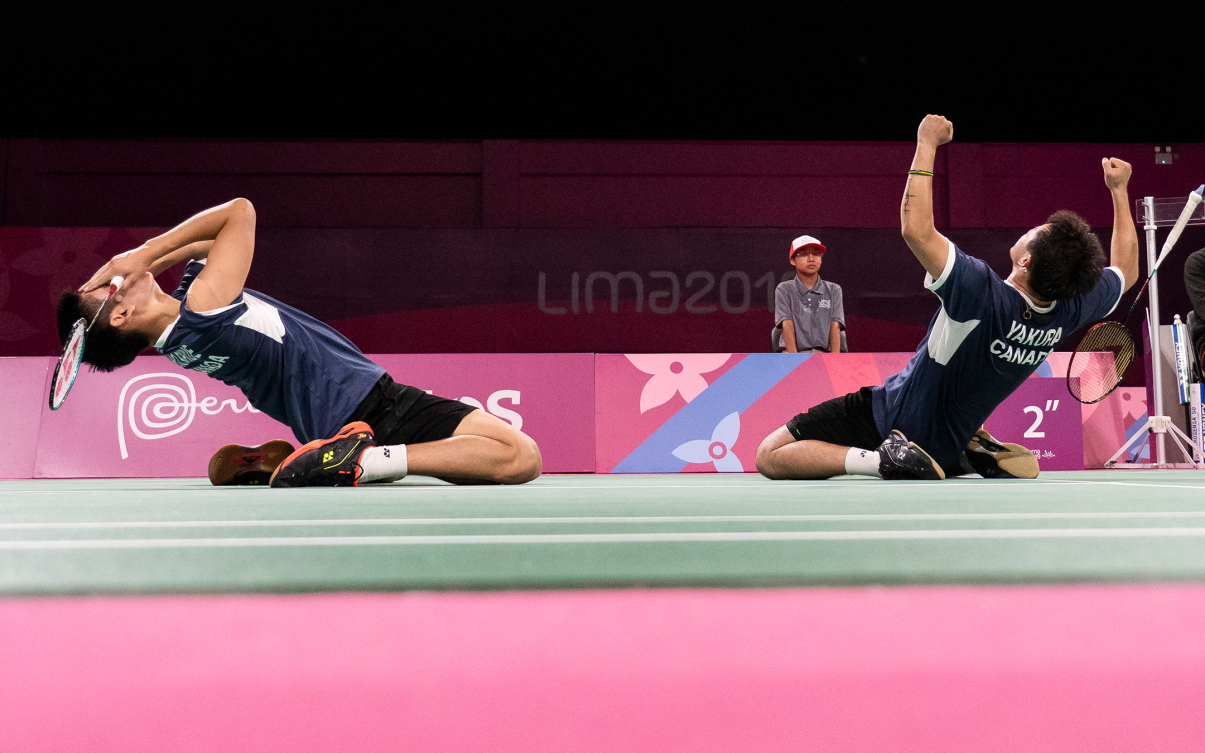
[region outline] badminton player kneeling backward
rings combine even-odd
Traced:
[[[932,205],[933,166],[937,147],[952,140],[954,127],[946,118],[929,114],[919,126],[915,156],[909,172],[900,211],[903,237],[927,273],[925,285],[942,303],[908,366],[879,385],[827,401],[793,418],[761,442],[756,461],[759,472],[773,479],[819,479],[847,473],[894,479],[935,479],[975,472],[987,477],[1037,477],[1038,461],[1021,445],[1000,443],[980,428],[991,412],[1045,360],[1060,339],[1112,311],[1138,277],[1138,243],[1127,194],[1131,165],[1117,159],[1102,159],[1105,184],[1111,193],[1114,216],[1110,266],[1105,270],[1102,246],[1084,219],[1069,211],[1058,211],[1044,224],[1025,233],[1010,250],[1011,274],[1002,281],[985,262],[965,254],[934,228]]]
[[[434,397],[414,387],[399,385],[334,329],[300,311],[244,287],[253,257],[256,217],[251,202],[239,198],[196,215],[166,233],[108,261],[77,293],[65,293],[59,303],[59,323],[90,315],[101,305],[109,279],[118,274],[126,279],[89,334],[84,361],[105,372],[131,363],[139,351],[150,344],[179,366],[201,372],[240,389],[254,407],[290,427],[305,444],[281,463],[270,478],[272,487],[351,485],[416,473],[458,482],[524,483],[541,475],[541,454],[534,440],[497,418],[458,401]],[[188,262],[180,287],[169,296],[157,284],[153,276],[180,262]]]

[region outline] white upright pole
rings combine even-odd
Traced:
[[[1149,428],[1154,430],[1156,417],[1164,416],[1161,383],[1161,359],[1160,346],[1158,282],[1156,274],[1148,286],[1148,317],[1152,364],[1152,387],[1153,405],[1148,406]],[[1144,198],[1146,216],[1144,226],[1146,237],[1148,271],[1154,268],[1158,257],[1156,230],[1153,197],[1148,196]],[[1158,468],[1166,464],[1165,435],[1161,430],[1153,432],[1155,455],[1152,459]]]

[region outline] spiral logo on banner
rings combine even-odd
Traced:
[[[163,439],[183,432],[192,424],[198,408],[207,415],[217,415],[228,405],[234,413],[259,412],[247,402],[241,408],[233,398],[221,401],[211,395],[198,402],[194,385],[189,377],[178,373],[161,372],[141,375],[130,379],[120,393],[117,418],[120,450],[122,459],[127,459],[126,426],[138,438],[146,440]]]

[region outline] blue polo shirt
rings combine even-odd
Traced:
[[[240,389],[254,408],[289,426],[302,443],[335,435],[385,371],[366,358],[353,343],[332,328],[302,312],[258,292],[246,288],[230,305],[207,312],[193,312],[183,302],[191,285],[204,266],[202,262],[189,262],[183,280],[172,296],[182,301],[179,318],[169,325],[154,347],[180,367],[198,371]]]
[[[876,426],[883,436],[896,428],[928,452],[941,465],[953,468],[970,438],[994,410],[1049,356],[1058,342],[1088,322],[1105,317],[1115,308],[1124,290],[1124,274],[1115,267],[1107,267],[1094,289],[1083,297],[1055,302],[1045,308],[1036,308],[1026,296],[996,275],[984,261],[966,255],[951,242],[946,265],[937,280],[927,273],[924,285],[941,299],[942,305],[929,325],[928,332],[904,370],[888,378],[883,385],[872,389],[872,408]]]

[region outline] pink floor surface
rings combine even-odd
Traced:
[[[760,750],[889,751],[1205,750],[1205,587],[1201,586],[997,587],[618,591],[210,597],[32,599],[0,601],[0,749],[7,751],[375,751],[379,750],[550,751],[729,751]]]

